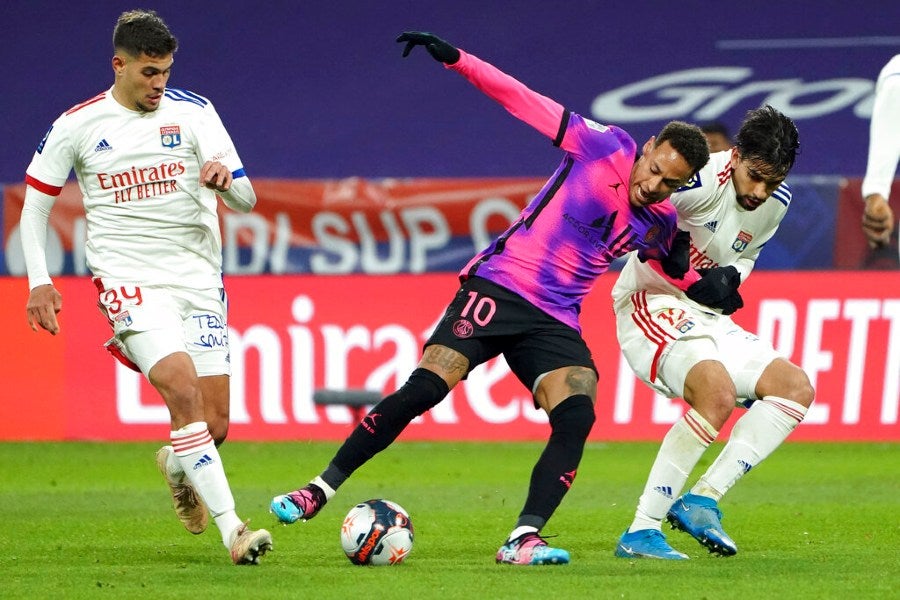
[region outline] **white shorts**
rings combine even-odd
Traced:
[[[702,311],[695,305],[666,294],[651,294],[645,291],[640,291],[622,299],[616,307],[617,337],[624,356],[636,375],[653,389],[669,397],[682,397],[686,375],[694,365],[704,360],[720,361],[731,375],[739,398],[756,400],[755,387],[765,368],[780,356],[771,345],[735,324],[730,317]]]
[[[166,286],[136,286],[132,284],[116,284],[95,279],[99,292],[98,306],[107,318],[115,336],[105,344],[112,355],[130,367],[145,374],[161,359],[175,352],[187,352],[192,359],[199,376],[230,375],[230,359],[227,328],[227,298],[223,288],[196,290],[187,288]]]

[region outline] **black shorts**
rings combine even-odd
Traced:
[[[424,346],[438,344],[448,347],[464,355],[469,360],[469,371],[487,360],[503,354],[512,371],[531,393],[537,376],[563,367],[582,366],[597,371],[586,343],[576,330],[540,310],[520,296],[483,278],[473,276],[463,283],[432,335]]]

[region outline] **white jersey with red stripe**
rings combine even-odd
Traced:
[[[756,383],[763,371],[778,355],[771,346],[715,310],[693,301],[651,261],[642,264],[632,252],[612,291],[616,316],[617,336],[623,354],[637,376],[656,391],[671,397],[682,396],[685,377],[692,366],[703,360],[716,360],[723,363],[732,375],[739,398],[755,398]],[[746,211],[737,203],[730,165],[731,154],[730,150],[712,154],[709,162],[694,179],[670,197],[678,212],[678,227],[691,233],[690,263],[696,269],[733,265],[740,273],[743,282],[749,275],[762,248],[774,235],[787,210],[791,197],[789,189],[784,183],[754,211]],[[673,342],[683,339],[701,340],[673,352]]]
[[[739,272],[743,282],[748,277],[762,248],[774,235],[790,204],[791,192],[787,184],[782,183],[767,200],[753,211],[748,211],[738,204],[734,187],[731,181],[731,149],[711,154],[709,162],[695,177],[669,197],[677,209],[679,229],[689,231],[691,235],[690,261],[693,269],[707,269],[718,266],[734,266]],[[661,272],[658,264],[650,261],[643,263],[632,252],[611,293],[617,308],[629,304],[628,297],[639,289],[654,293],[671,294],[690,303],[680,288]]]
[[[50,196],[57,196],[73,168],[83,196],[87,222],[86,260],[93,274],[105,280],[146,285],[170,285],[210,288],[221,287],[221,243],[215,191],[199,185],[200,169],[207,160],[219,161],[237,177],[244,176],[242,164],[232,141],[210,101],[192,92],[168,88],[156,111],[146,112],[130,111],[115,100],[110,89],[60,115],[44,137],[26,171],[26,183]]]

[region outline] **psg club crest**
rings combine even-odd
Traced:
[[[460,319],[454,323],[452,329],[454,334],[459,338],[467,338],[471,337],[474,332],[474,328],[472,324],[466,319]]]
[[[163,147],[173,148],[181,144],[180,126],[176,125],[171,126],[165,126],[160,128],[161,143]]]
[[[732,249],[736,252],[743,252],[747,247],[749,243],[752,239],[752,234],[745,231],[741,230],[738,234],[732,245]]]
[[[660,225],[654,225],[649,228],[644,237],[643,240],[645,243],[649,244],[659,236],[660,232]]]

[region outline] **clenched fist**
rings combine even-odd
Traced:
[[[871,248],[885,246],[889,243],[895,221],[893,213],[886,199],[879,194],[871,194],[865,198],[865,206],[862,223],[862,228]]]

